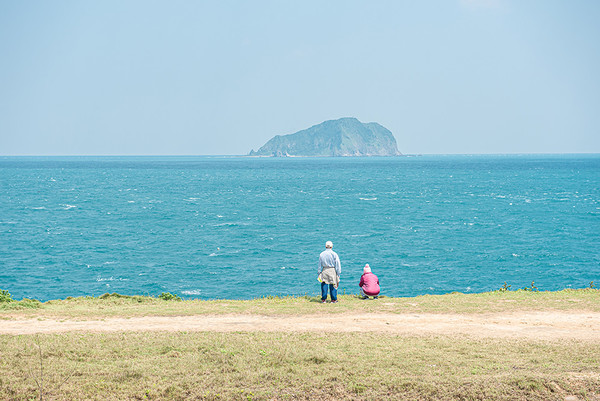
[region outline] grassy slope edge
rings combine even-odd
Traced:
[[[339,303],[325,308],[319,305],[319,297],[267,297],[250,300],[191,300],[181,301],[142,296],[127,296],[116,294],[105,294],[99,297],[69,297],[64,300],[54,300],[43,303],[29,300],[6,302],[0,302],[0,318],[29,317],[96,318],[116,316],[120,317],[218,314],[242,313],[268,315],[307,315],[318,313],[375,312],[400,313],[460,313],[471,314],[526,310],[534,311],[545,310],[575,310],[600,311],[600,290],[589,288],[585,289],[554,291],[499,291],[471,294],[454,293],[442,295],[427,295],[404,298],[383,297],[377,300],[362,300],[353,295],[341,295]]]

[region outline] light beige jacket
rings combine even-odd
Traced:
[[[321,279],[321,281],[327,284],[333,284],[336,289],[338,288],[340,280],[339,276],[337,274],[335,267],[323,267],[322,271],[319,276]]]

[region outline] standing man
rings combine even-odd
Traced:
[[[339,256],[332,250],[333,246],[332,241],[326,241],[326,250],[321,253],[319,257],[319,265],[318,269],[319,281],[321,281],[321,285],[322,295],[321,302],[326,304],[328,289],[329,288],[332,303],[337,303],[337,289],[339,284],[341,272],[341,266]]]

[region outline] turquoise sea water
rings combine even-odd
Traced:
[[[363,265],[368,262],[380,279],[384,295],[410,296],[428,293],[477,292],[498,289],[505,281],[515,289],[535,284],[541,290],[588,287],[591,280],[600,285],[600,155],[514,155],[506,156],[434,156],[387,158],[291,158],[159,157],[0,157],[0,288],[9,290],[15,298],[29,297],[42,300],[112,292],[156,295],[166,290],[188,298],[249,298],[271,295],[318,293],[316,274],[318,256],[327,240],[332,240],[343,264],[341,291],[356,293]]]

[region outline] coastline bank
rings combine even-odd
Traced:
[[[593,289],[553,291],[499,291],[477,294],[454,294],[363,300],[345,294],[337,304],[320,304],[317,297],[268,297],[251,300],[181,301],[113,294],[51,301],[30,308],[21,301],[0,304],[0,399],[18,400],[43,397],[56,400],[158,399],[165,400],[317,400],[444,400],[467,399],[506,400],[595,400],[600,396],[600,376],[596,370],[600,360],[600,291]],[[45,373],[40,387],[40,366]]]
[[[320,296],[266,296],[249,300],[239,299],[183,300],[175,294],[163,293],[158,296],[123,295],[116,293],[106,293],[97,297],[70,297],[42,302],[30,299],[13,300],[8,290],[0,290],[0,316],[17,312],[23,315],[42,315],[63,314],[68,317],[103,316],[119,316],[128,317],[150,315],[165,315],[224,314],[246,312],[267,315],[291,314],[296,315],[316,313],[373,312],[406,313],[496,313],[523,310],[533,311],[548,310],[569,310],[578,309],[600,312],[600,290],[594,287],[578,289],[565,289],[558,291],[540,291],[532,289],[511,290],[504,285],[499,290],[479,293],[462,293],[456,292],[439,295],[421,295],[413,297],[389,297],[382,295],[378,300],[362,300],[356,294],[340,295],[340,303],[333,305],[320,305]]]

